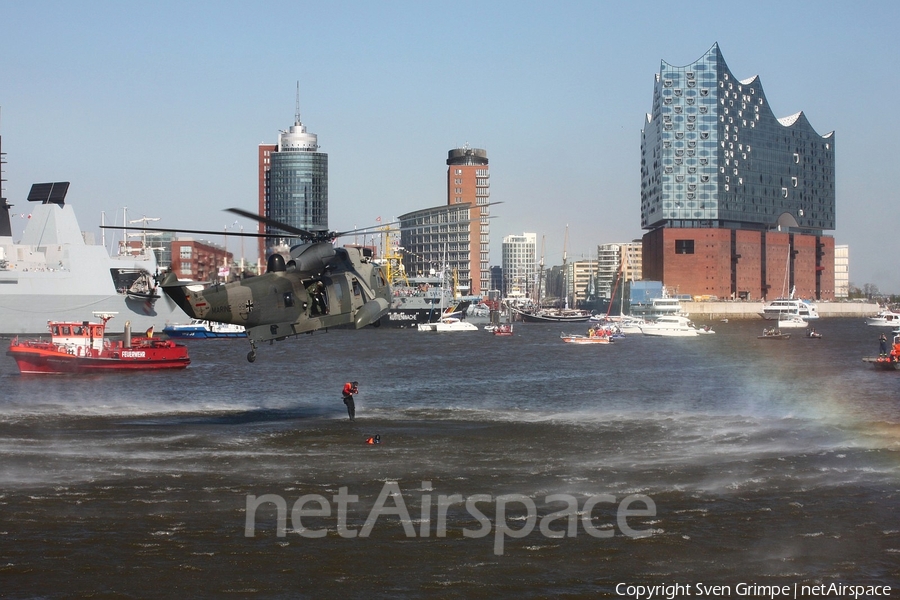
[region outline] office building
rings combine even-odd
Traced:
[[[482,149],[471,148],[466,146],[448,151],[447,190],[447,205],[470,204],[470,253],[468,270],[471,278],[470,288],[473,295],[479,295],[490,289],[491,279],[489,267],[490,240],[489,215],[490,189],[490,179],[487,152]]]
[[[294,227],[312,232],[328,230],[328,155],[318,151],[317,135],[309,132],[301,121],[299,106],[299,90],[298,86],[295,120],[291,128],[280,132],[277,144],[260,144],[258,149],[259,203],[259,214]],[[260,240],[260,257],[265,258],[272,252],[274,244],[283,244],[290,246],[301,243],[302,239],[286,236],[280,239]],[[260,223],[259,233],[281,233]]]
[[[536,257],[536,233],[524,233],[520,235],[509,235],[504,237],[502,243],[502,262],[503,284],[501,288],[502,296],[532,297],[535,291],[537,266]]]
[[[834,269],[835,275],[835,298],[840,299],[845,299],[849,298],[849,245],[835,245],[835,265]]]
[[[567,263],[566,281],[568,285],[567,297],[571,303],[570,308],[583,308],[594,311],[594,306],[588,306],[587,302],[596,295],[596,279],[598,262],[594,259],[583,259]]]
[[[472,204],[464,203],[455,205],[434,207],[405,214],[398,217],[400,232],[400,245],[403,249],[403,263],[408,277],[430,276],[439,273],[446,273],[452,276],[456,283],[457,291],[463,295],[473,294],[472,288],[470,226],[471,214],[477,210]]]
[[[655,77],[652,112],[646,116],[641,142],[641,223],[643,230],[643,279],[662,281],[670,294],[710,295],[725,298],[773,299],[795,290],[798,297],[826,300],[834,298],[834,239],[824,232],[835,229],[835,133],[818,135],[802,112],[779,119],[773,114],[758,77],[740,80],[731,73],[716,43],[698,60],[682,68],[662,61],[660,71]]]

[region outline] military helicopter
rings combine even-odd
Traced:
[[[249,363],[257,359],[257,343],[267,341],[280,341],[288,337],[325,328],[351,325],[358,329],[371,324],[377,326],[380,318],[389,311],[391,296],[390,286],[381,267],[372,261],[371,252],[367,249],[334,247],[333,242],[336,238],[365,230],[345,232],[308,231],[237,208],[230,208],[229,212],[264,223],[271,227],[303,239],[304,243],[291,247],[289,260],[277,252],[268,257],[266,274],[226,284],[215,283],[198,291],[196,282],[179,281],[174,273],[168,272],[160,283],[164,292],[192,318],[242,325],[246,328],[251,349],[247,356]],[[164,229],[168,231],[215,234],[208,231]]]

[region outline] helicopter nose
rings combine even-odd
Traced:
[[[388,302],[382,298],[374,298],[363,305],[357,312],[355,316],[355,327],[358,329],[375,322],[388,312],[389,306]]]

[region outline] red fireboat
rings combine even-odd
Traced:
[[[152,328],[146,335],[132,337],[129,322],[125,327],[124,340],[109,340],[105,338],[105,327],[107,322],[116,313],[94,313],[102,322],[48,322],[50,340],[21,340],[17,337],[12,340],[6,355],[14,357],[21,374],[90,373],[108,371],[171,369],[184,369],[190,364],[186,346],[167,340],[152,338]]]

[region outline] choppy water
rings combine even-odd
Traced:
[[[570,346],[559,341],[559,326],[520,323],[513,338],[496,338],[485,333],[429,334],[406,330],[333,331],[261,347],[257,363],[246,363],[246,340],[190,341],[192,365],[186,372],[20,377],[10,357],[0,362],[0,594],[10,597],[403,597],[518,598],[615,596],[616,583],[652,585],[678,582],[787,584],[806,583],[900,584],[900,372],[876,372],[860,358],[877,354],[879,329],[855,319],[822,319],[817,325],[825,339],[756,340],[763,321],[713,323],[718,334],[691,339],[630,338],[609,346]],[[359,534],[382,492],[381,507],[406,506],[410,520],[383,514],[365,537],[341,537],[336,515],[341,487],[359,500],[348,504],[345,535]],[[575,536],[552,538],[540,524],[566,505],[546,500],[555,493],[576,499]],[[302,524],[326,537],[306,538],[292,528],[291,509],[303,495],[321,496],[333,511],[327,516],[303,516]],[[655,515],[629,517],[625,524],[645,537],[625,536],[615,509],[624,498],[636,494],[653,500]],[[247,497],[267,494],[285,499],[288,533],[279,537],[274,504],[262,503],[248,538]],[[526,497],[535,503],[534,530],[524,538],[497,535],[499,498],[511,494],[502,523],[513,532],[529,525]],[[342,383],[351,379],[360,381],[356,423],[349,423],[339,398]],[[451,499],[439,538],[439,496],[489,500],[475,505],[484,518]],[[588,499],[597,502],[586,523],[603,537],[589,535],[582,516]],[[558,518],[548,528],[564,532],[570,521]],[[470,535],[486,523],[491,528],[487,536]],[[383,443],[367,446],[365,437],[377,434]]]

